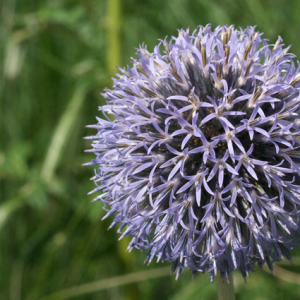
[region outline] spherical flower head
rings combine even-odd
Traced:
[[[98,124],[89,126],[98,130],[96,135],[90,137],[96,158],[89,163],[98,167],[93,178],[97,186],[93,192],[102,192],[95,200],[102,200],[105,205],[106,216],[115,215],[111,226],[119,224],[120,237],[132,236],[128,249],[149,249],[146,260],[150,263],[154,258],[173,262],[172,271],[177,270],[177,277],[184,268],[189,267],[193,273],[209,271],[212,281],[219,268],[221,275],[227,277],[232,270],[239,269],[244,278],[257,262],[261,266],[266,262],[272,272],[272,262],[281,260],[284,256],[291,260],[289,250],[299,244],[300,190],[300,126],[299,110],[300,70],[294,66],[293,57],[278,37],[276,44],[269,44],[253,26],[240,31],[231,26],[218,27],[214,30],[208,25],[190,34],[188,30],[180,30],[178,37],[162,40],[151,54],[144,45],[139,48],[132,67],[121,69],[111,91],[107,89],[103,95],[108,103],[100,108],[106,119],[98,118]]]

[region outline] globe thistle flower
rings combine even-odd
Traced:
[[[240,31],[231,26],[218,27],[214,30],[208,25],[190,34],[188,30],[180,30],[178,37],[162,40],[151,54],[144,45],[137,50],[137,59],[132,58],[133,67],[120,68],[112,90],[107,89],[103,95],[108,103],[100,108],[106,119],[97,118],[97,125],[87,126],[98,130],[97,134],[90,137],[96,158],[89,163],[98,167],[93,178],[97,186],[92,192],[102,192],[94,200],[102,200],[105,205],[106,216],[115,215],[111,226],[119,224],[120,239],[125,236],[133,237],[127,249],[149,249],[146,261],[150,262],[155,258],[173,262],[172,271],[177,270],[177,277],[184,268],[189,267],[193,273],[209,271],[212,281],[218,269],[227,277],[232,270],[239,269],[244,279],[256,262],[261,266],[266,262],[272,272],[272,263],[286,258],[291,261],[290,249],[299,244],[300,178],[300,128],[299,108],[300,70],[293,63],[294,54],[288,53],[289,47],[285,48],[280,36],[275,44],[269,44],[253,26]]]

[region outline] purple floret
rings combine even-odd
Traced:
[[[184,268],[189,267],[193,273],[209,271],[212,281],[219,268],[221,275],[227,277],[232,270],[239,269],[244,278],[257,262],[261,266],[266,262],[271,271],[273,262],[291,258],[289,250],[299,245],[300,205],[300,124],[299,111],[300,69],[293,64],[294,54],[288,53],[289,47],[285,48],[280,36],[275,44],[269,44],[253,26],[243,31],[230,26],[217,27],[213,32],[208,24],[190,35],[188,30],[180,30],[178,37],[172,37],[169,44],[165,38],[150,54],[144,45],[138,49],[137,59],[132,59],[133,67],[121,68],[112,90],[107,90],[103,95],[108,103],[100,108],[107,120],[97,118],[98,124],[89,126],[98,130],[97,134],[88,138],[93,139],[92,150],[97,156],[87,165],[97,165],[96,174],[93,178],[97,186],[93,191],[101,194],[94,199],[103,201],[107,213],[104,218],[114,214],[112,226],[119,224],[120,238],[127,236],[133,237],[127,249],[150,249],[146,259],[150,263],[154,258],[173,262],[172,271],[177,270],[177,277]]]

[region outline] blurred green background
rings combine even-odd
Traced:
[[[109,299],[113,300],[160,299],[216,299],[216,284],[210,285],[208,275],[200,274],[192,281],[190,271],[184,271],[177,281],[169,276],[170,263],[159,264],[153,263],[147,268],[143,263],[146,254],[135,250],[131,253],[125,252],[128,242],[126,238],[119,242],[115,229],[106,230],[113,218],[100,222],[104,212],[101,203],[89,203],[94,198],[86,193],[95,187],[89,179],[93,174],[93,167],[82,167],[83,163],[93,158],[93,154],[82,152],[90,147],[90,142],[81,138],[95,133],[83,126],[96,123],[97,107],[104,103],[100,94],[105,87],[111,87],[116,64],[123,66],[130,63],[130,57],[135,55],[135,49],[144,41],[151,52],[159,39],[177,34],[177,29],[190,27],[192,31],[199,25],[210,23],[214,26],[228,24],[244,27],[254,24],[273,44],[281,34],[286,45],[293,44],[291,51],[299,56],[300,0],[250,0],[246,1],[226,0],[139,0],[1,0],[0,5],[1,9],[0,46],[1,57],[0,86],[1,93],[0,114],[0,294],[0,299],[18,300],[53,299]],[[278,264],[275,277],[263,270],[256,268],[245,285],[238,271],[234,272],[237,299],[300,299],[300,251],[293,251],[294,265],[290,266],[285,262]]]

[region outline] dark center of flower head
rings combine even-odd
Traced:
[[[98,118],[98,124],[90,127],[98,129],[98,133],[90,138],[94,140],[92,150],[98,157],[88,164],[100,166],[93,178],[97,185],[93,192],[103,191],[95,200],[102,200],[106,206],[107,216],[115,214],[113,225],[120,223],[121,238],[127,235],[134,237],[127,248],[151,249],[146,259],[150,263],[154,257],[173,262],[173,270],[177,269],[177,275],[188,266],[193,272],[209,270],[212,280],[218,268],[226,278],[232,269],[239,269],[244,277],[251,271],[255,261],[261,265],[266,262],[272,272],[272,262],[280,260],[285,256],[290,260],[289,250],[299,244],[300,178],[300,165],[299,92],[300,70],[295,68],[292,57],[279,38],[275,45],[269,45],[253,27],[240,31],[228,26],[218,27],[213,31],[207,25],[189,35],[189,31],[179,31],[179,36],[168,43],[165,39],[150,54],[144,46],[138,52],[132,68],[120,69],[122,73],[114,82],[114,89],[103,94],[108,103],[101,108],[106,120]]]

